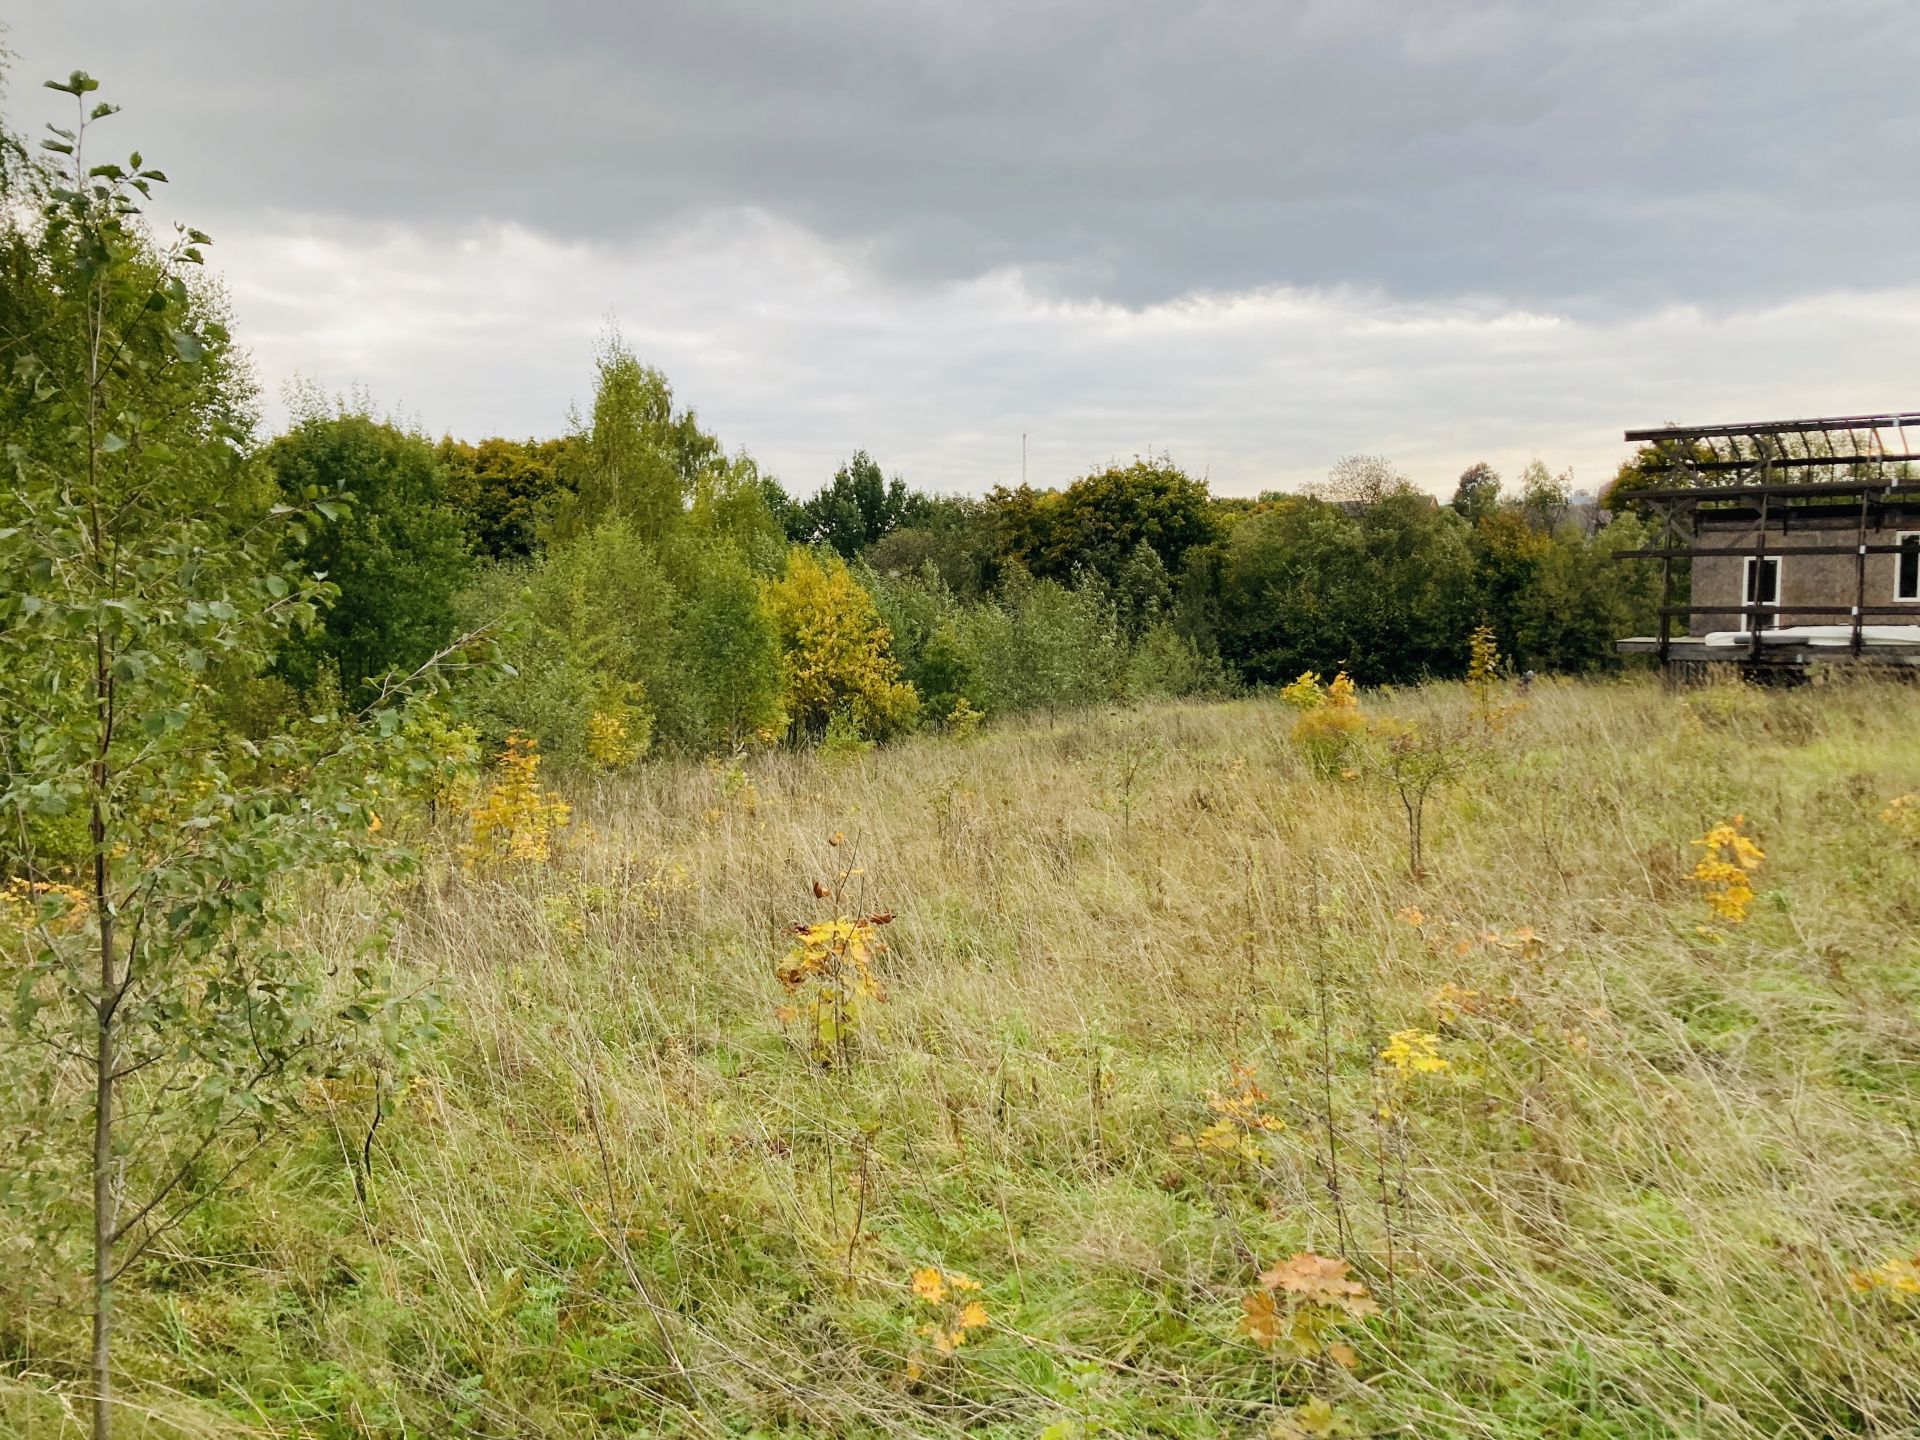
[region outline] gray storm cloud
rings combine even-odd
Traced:
[[[1920,114],[1909,83],[1920,44],[1909,6],[1860,0],[1616,0],[1603,4],[1350,0],[1310,3],[771,3],[539,4],[476,0],[309,4],[42,3],[15,21],[14,46],[44,68],[83,64],[106,77],[168,152],[193,158],[192,196],[223,212],[257,207],[423,224],[514,223],[562,238],[624,243],[712,209],[754,206],[854,245],[895,274],[954,279],[1017,263],[1068,293],[1147,303],[1198,289],[1359,283],[1413,296],[1487,292],[1553,304],[1741,300],[1903,280],[1912,267],[1910,183],[1920,157]]]

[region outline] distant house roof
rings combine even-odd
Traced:
[[[1349,517],[1356,517],[1362,515],[1376,503],[1379,497],[1374,498],[1336,499],[1327,502]],[[1429,509],[1436,510],[1441,506],[1438,497],[1424,493],[1419,497],[1425,500]]]

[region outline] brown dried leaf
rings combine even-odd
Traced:
[[[1256,1292],[1243,1297],[1241,1302],[1244,1313],[1239,1328],[1261,1348],[1270,1349],[1278,1342],[1282,1333],[1282,1323],[1271,1295],[1264,1292]]]
[[[1357,1318],[1379,1312],[1365,1283],[1351,1277],[1351,1265],[1339,1257],[1321,1257],[1311,1252],[1302,1252],[1261,1274],[1258,1281],[1266,1290],[1282,1290],[1314,1303],[1332,1305]]]

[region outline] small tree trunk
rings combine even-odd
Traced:
[[[110,1362],[113,1292],[113,1258],[117,1219],[117,1187],[114,1172],[113,1138],[117,1053],[117,1013],[124,986],[115,957],[116,931],[109,864],[108,793],[111,779],[110,754],[114,721],[114,690],[105,639],[96,632],[94,682],[98,729],[97,748],[90,770],[91,798],[88,829],[92,845],[92,899],[98,927],[100,992],[96,1004],[96,1097],[92,1160],[94,1240],[92,1288],[93,1316],[92,1330],[93,1440],[111,1440],[113,1400]],[[96,518],[94,536],[95,554],[103,551]]]
[[[96,1011],[96,1099],[92,1162],[94,1229],[92,1293],[93,1311],[92,1328],[93,1440],[110,1440],[112,1428],[112,1381],[110,1365],[113,1292],[113,1253],[117,1215],[115,1178],[113,1172],[113,1139],[117,1037],[118,978],[114,956],[114,923],[107,901],[104,838],[96,838],[95,887],[100,933],[100,994]],[[103,826],[97,806],[94,821],[97,837]]]
[[[121,998],[115,958],[115,930],[109,885],[107,810],[115,716],[113,675],[105,629],[93,631],[93,692],[96,750],[90,769],[90,832],[93,866],[93,899],[99,934],[100,990],[96,1011],[96,1104],[92,1155],[94,1225],[92,1355],[94,1440],[110,1440],[113,1416],[110,1359],[113,1288],[113,1246],[117,1220],[113,1168],[113,1136],[117,1051],[116,1012]],[[89,285],[86,330],[86,452],[90,558],[104,575],[114,576],[100,504],[100,463],[103,452],[102,388],[108,371],[101,358],[107,341],[107,292],[103,278]],[[73,151],[74,189],[84,190],[83,140],[76,139]]]
[[[109,996],[103,996],[97,1034],[96,1111],[94,1130],[93,1179],[94,1224],[92,1358],[94,1440],[111,1440],[112,1406],[110,1359],[114,1212],[112,1167],[113,1077],[115,1062],[114,1030]]]

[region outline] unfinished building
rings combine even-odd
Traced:
[[[1639,469],[1645,485],[1615,497],[1643,508],[1659,528],[1658,546],[1618,552],[1621,560],[1656,561],[1662,566],[1659,634],[1620,639],[1620,652],[1657,655],[1663,667],[1725,664],[1786,674],[1832,662],[1920,667],[1920,455],[1910,451],[1908,431],[1920,439],[1920,412],[1725,425],[1677,426],[1627,431],[1624,439],[1643,447]]]

